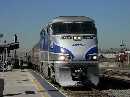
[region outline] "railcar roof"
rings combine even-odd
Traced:
[[[50,24],[60,22],[83,22],[87,21],[94,22],[94,20],[88,17],[84,16],[58,16],[60,17],[56,17],[56,18],[51,21],[53,22],[50,22]]]

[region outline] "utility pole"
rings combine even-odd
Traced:
[[[14,50],[14,54],[15,66],[17,63],[17,53],[15,48]],[[17,43],[17,36],[18,35],[14,34],[14,43]]]

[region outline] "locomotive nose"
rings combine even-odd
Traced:
[[[69,54],[70,55],[69,58],[74,61],[85,61],[89,59],[90,59],[90,55],[91,54],[97,53],[94,49],[90,50],[91,48],[96,47],[96,39],[95,35],[90,35],[74,34],[69,35],[71,34],[67,35],[62,35],[57,38],[59,39],[55,39],[58,44],[59,45],[61,49],[60,48],[61,53]],[[98,58],[96,57],[98,56],[95,55],[91,56],[91,58],[92,59],[96,60]],[[87,53],[88,51],[89,53]]]

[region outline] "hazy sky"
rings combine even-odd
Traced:
[[[39,39],[39,34],[42,26],[46,24],[52,19],[55,17],[60,16],[72,15],[77,16],[88,16],[94,19],[95,20],[98,31],[99,47],[104,48],[112,48],[119,47],[120,43],[121,40],[125,40],[127,44],[127,45],[130,49],[130,0],[0,0],[0,33],[4,33],[3,41],[5,38],[8,42],[9,41],[13,40],[13,35],[16,33],[19,37],[19,39],[22,44],[21,46],[24,48],[29,48],[33,47],[33,45],[37,43]]]

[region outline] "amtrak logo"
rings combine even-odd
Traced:
[[[85,46],[85,44],[79,43],[75,43],[77,44],[73,44],[72,46]]]

